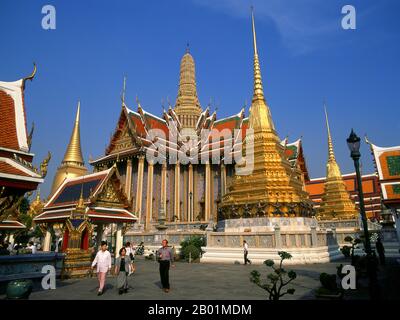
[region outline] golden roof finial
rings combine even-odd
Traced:
[[[336,161],[335,158],[333,147],[333,144],[330,129],[328,118],[327,109],[326,110],[326,105],[324,102],[324,109],[325,113],[326,123],[328,138],[328,160],[331,161]]]
[[[78,101],[77,111],[76,116],[74,127],[71,136],[70,141],[68,146],[62,163],[67,163],[71,162],[82,166],[84,165],[84,163],[82,155],[80,137],[80,101]]]
[[[77,207],[75,208],[80,209],[84,209],[85,207],[84,203],[83,190],[83,183],[82,181],[80,195],[77,205]]]
[[[36,202],[40,202],[41,201],[40,198],[40,187],[38,187],[36,194],[36,199],[35,200]]]
[[[253,101],[260,100],[265,100],[263,89],[261,73],[257,47],[256,31],[255,27],[254,12],[253,7],[251,7],[252,27],[253,40],[254,54],[254,86]]]

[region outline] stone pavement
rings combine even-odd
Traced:
[[[271,269],[264,265],[206,264],[177,262],[175,268],[171,268],[170,275],[171,289],[170,293],[165,293],[161,290],[158,271],[158,263],[154,261],[148,261],[140,257],[136,259],[136,273],[129,278],[130,291],[126,294],[118,295],[115,285],[117,279],[113,276],[107,276],[106,292],[101,296],[97,296],[97,278],[73,279],[61,281],[57,280],[57,290],[47,290],[35,289],[30,296],[30,300],[47,299],[75,299],[84,300],[93,299],[97,300],[136,299],[141,300],[150,299],[165,300],[163,299],[180,300],[192,299],[196,300],[251,299],[249,300],[267,299],[266,292],[249,281],[249,275],[252,270],[258,270],[264,278]],[[319,287],[319,276],[321,272],[336,273],[336,268],[340,263],[347,264],[346,260],[329,263],[288,266],[287,270],[296,270],[297,277],[292,283],[292,287],[296,290],[294,295],[286,295],[281,299],[315,299],[314,290]],[[346,299],[368,299],[368,294],[365,288],[344,295]],[[390,277],[398,278],[400,271],[399,264],[390,269]],[[387,278],[384,282],[386,286],[394,281]]]
[[[176,300],[189,299],[199,300],[204,299],[266,299],[266,292],[249,281],[249,275],[252,270],[258,270],[264,277],[270,269],[263,265],[235,265],[207,264],[176,262],[176,266],[170,270],[171,292],[165,293],[161,290],[157,262],[145,260],[140,257],[136,262],[136,273],[129,277],[129,284],[131,288],[127,294],[118,295],[115,285],[117,279],[113,276],[108,276],[106,290],[102,296],[97,297],[97,278],[92,278],[57,281],[57,290],[35,291],[31,294],[30,299],[152,299],[172,299]],[[336,267],[338,263],[333,263],[296,266],[287,267],[296,271],[299,277],[292,284],[296,291],[294,296],[286,296],[285,299],[314,299],[313,290],[319,286],[319,274],[323,272],[336,273]]]

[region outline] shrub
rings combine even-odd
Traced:
[[[186,246],[183,251],[183,256],[186,261],[190,261],[189,260],[190,257],[193,262],[193,260],[197,260],[200,256],[200,251],[195,245],[191,244],[187,246]]]
[[[267,275],[267,282],[262,283],[261,278],[261,274],[257,270],[253,270],[250,275],[250,281],[254,283],[258,286],[265,290],[269,293],[269,300],[279,300],[283,296],[287,294],[294,294],[295,289],[291,288],[287,289],[285,292],[281,293],[282,289],[297,277],[297,274],[292,270],[287,272],[286,270],[282,268],[283,262],[284,260],[292,258],[291,254],[281,250],[278,254],[281,258],[280,262],[279,267],[274,267],[275,264],[273,260],[267,260],[263,263],[268,267],[272,268],[273,272]]]
[[[205,244],[205,237],[201,236],[195,236],[187,238],[180,243],[181,247],[180,254],[180,258],[186,261],[189,261],[189,253],[191,253],[191,257],[193,261],[199,258],[203,252],[202,253],[201,247],[206,245]]]

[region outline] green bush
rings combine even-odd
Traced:
[[[183,251],[183,256],[186,261],[190,261],[189,260],[190,257],[193,262],[193,260],[197,260],[200,256],[200,251],[197,247],[192,244],[189,244],[191,245],[186,246]]]
[[[191,253],[191,259],[194,260],[198,259],[201,255],[203,253],[201,249],[202,246],[205,246],[205,237],[201,236],[195,236],[187,238],[180,243],[181,247],[180,252],[180,258],[186,261],[189,261],[189,253]]]

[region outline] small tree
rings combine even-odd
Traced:
[[[257,270],[253,270],[250,275],[250,281],[254,283],[258,286],[265,290],[269,293],[269,300],[279,300],[283,296],[287,294],[294,294],[295,290],[294,288],[290,288],[283,292],[281,290],[297,277],[297,273],[292,270],[287,272],[282,266],[284,260],[293,258],[290,253],[283,251],[279,251],[278,254],[281,258],[280,262],[279,267],[274,267],[275,264],[273,260],[268,260],[264,261],[265,266],[273,268],[273,272],[267,275],[267,282],[261,282],[261,274]]]

